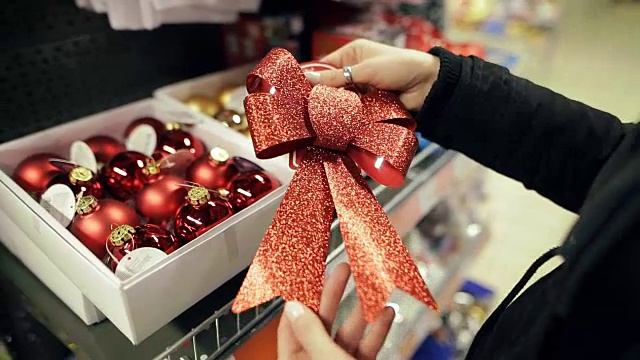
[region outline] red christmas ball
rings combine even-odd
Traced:
[[[170,174],[163,174],[159,173],[149,177],[148,184],[135,195],[135,204],[137,212],[150,222],[155,224],[164,225],[167,220],[171,219],[182,205],[187,194],[187,189],[184,187],[185,181],[182,177]]]
[[[167,156],[174,154],[179,150],[185,149],[192,153],[196,157],[202,156],[206,151],[204,144],[198,139],[187,131],[183,130],[182,125],[176,123],[166,124],[165,131],[159,134],[156,147],[156,152],[160,153],[163,159]]]
[[[78,200],[78,204],[76,210],[76,215],[71,224],[69,229],[87,248],[99,258],[102,259],[106,256],[106,243],[114,225],[128,225],[135,226],[139,225],[139,219],[134,210],[122,202],[110,199],[103,199],[99,200],[92,196],[83,196]]]
[[[72,190],[75,195],[82,194],[87,196],[91,195],[98,199],[104,198],[104,191],[103,186],[96,175],[88,169],[80,166],[76,166],[68,172],[61,173],[52,178],[47,187],[50,187],[56,184],[60,184],[68,186]]]
[[[132,151],[127,151],[118,154],[112,158],[109,162],[103,169],[101,174],[103,182],[113,197],[124,202],[129,199],[144,187],[147,181],[147,177],[145,170],[148,164],[154,160],[140,153]]]
[[[53,153],[42,153],[30,156],[18,164],[13,174],[14,181],[22,188],[33,196],[39,198],[45,190],[46,190],[51,179],[63,171],[49,162],[49,159],[56,158],[62,158],[58,155]]]
[[[256,170],[262,170],[259,166],[246,159],[239,157],[230,157],[228,153],[224,150],[216,147],[207,154],[202,156],[194,161],[187,170],[186,175],[187,180],[198,184],[209,189],[215,189],[226,188],[229,182],[237,175],[241,172]]]
[[[251,205],[281,185],[279,181],[274,177],[261,170],[253,170],[255,171],[243,172],[236,176],[228,185],[229,197],[236,211],[242,210]]]
[[[108,163],[110,159],[119,153],[126,151],[125,145],[119,141],[109,136],[98,135],[85,139],[84,141],[91,149],[95,156],[97,162],[103,164]]]
[[[230,203],[217,192],[213,192],[202,187],[196,187],[189,190],[187,197],[187,201],[177,212],[175,216],[174,230],[178,239],[185,243],[190,242],[233,215],[234,211]]]
[[[139,226],[121,225],[115,228],[108,237],[107,245],[109,249],[109,256],[110,258],[109,265],[114,272],[118,264],[126,255],[137,249],[147,247],[155,248],[169,254],[179,248],[180,244],[170,232],[156,225],[149,224]]]
[[[129,124],[125,130],[124,137],[128,137],[135,128],[141,125],[149,125],[155,130],[157,135],[161,134],[165,129],[165,124],[159,120],[152,117],[142,117],[144,118],[139,118],[133,121]]]

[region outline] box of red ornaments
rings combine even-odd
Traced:
[[[89,325],[106,317],[136,345],[249,265],[293,174],[285,159],[258,160],[245,136],[217,122],[201,120],[158,100],[148,99],[49,129],[0,145],[0,224],[3,230],[2,242],[81,318]]]

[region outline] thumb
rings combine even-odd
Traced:
[[[292,301],[286,303],[284,309],[284,313],[289,321],[291,327],[292,333],[296,338],[303,349],[312,360],[329,359],[339,360],[344,359],[349,359],[348,355],[339,347],[335,343],[326,331],[321,319],[307,307],[299,302]]]
[[[305,74],[308,80],[314,85],[320,84],[333,87],[342,87],[346,85],[347,77],[345,76],[344,69],[338,69],[334,70],[329,70],[317,72],[306,72]],[[377,63],[368,59],[358,64],[351,66],[352,79],[354,83],[374,85],[371,83],[373,82],[376,70],[375,65]]]

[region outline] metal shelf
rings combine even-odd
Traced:
[[[284,303],[279,298],[258,308],[236,315],[230,312],[230,304],[244,277],[244,272],[238,275],[137,346],[132,345],[108,320],[91,326],[85,325],[21,264],[0,246],[0,268],[4,276],[18,288],[39,320],[75,352],[78,359],[181,359],[185,360],[224,359],[232,355],[244,342],[278,315]],[[473,163],[456,153],[433,146],[426,149],[416,157],[409,172],[405,186],[395,189],[372,185],[373,190],[402,237],[443,198],[467,173]],[[334,221],[327,265],[329,271],[338,264],[347,260],[337,222]]]

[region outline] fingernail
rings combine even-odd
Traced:
[[[299,317],[303,314],[304,310],[303,306],[301,303],[294,301],[293,301],[285,303],[284,311],[287,317],[291,320],[293,320]]]
[[[320,82],[320,73],[318,72],[309,71],[304,73],[308,81],[314,84],[316,84]]]

